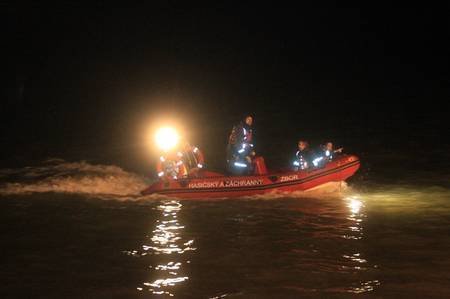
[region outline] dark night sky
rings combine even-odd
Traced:
[[[361,7],[339,5],[297,6],[255,4],[246,6],[235,5],[210,7],[181,6],[174,0],[166,4],[111,8],[101,4],[84,7],[73,5],[61,5],[57,7],[0,5],[2,13],[3,67],[1,120],[2,146],[6,155],[33,144],[43,144],[48,148],[46,155],[65,147],[97,147],[139,143],[137,129],[145,119],[163,112],[181,116],[193,130],[191,138],[204,148],[216,151],[224,145],[230,126],[246,112],[254,113],[261,147],[276,143],[287,148],[301,135],[318,141],[329,136],[348,143],[352,136],[361,143],[370,144],[366,136],[388,142],[396,140],[414,145],[427,136],[426,141],[448,144],[441,136],[448,136],[447,111],[442,106],[449,97],[449,7],[414,6],[392,7],[379,4]]]

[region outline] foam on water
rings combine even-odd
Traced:
[[[285,192],[274,192],[263,194],[244,197],[245,199],[266,200],[274,200],[282,198],[332,198],[341,197],[348,193],[351,189],[346,182],[340,181],[342,182],[329,182],[324,184],[305,191]]]
[[[62,193],[77,193],[103,195],[124,196],[135,196],[148,185],[144,178],[138,175],[126,171],[117,166],[109,165],[94,165],[84,161],[78,162],[68,162],[58,159],[46,160],[42,165],[15,169],[6,169],[0,170],[0,180],[3,181],[0,185],[0,194],[6,195],[53,192]]]

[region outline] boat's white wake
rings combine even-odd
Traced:
[[[0,170],[0,188],[0,194],[6,195],[50,192],[65,193],[77,193],[101,195],[124,196],[137,196],[148,184],[143,177],[123,170],[119,167],[110,165],[95,165],[84,162],[68,162],[58,159],[46,160],[42,165],[38,166],[15,169],[4,169]]]

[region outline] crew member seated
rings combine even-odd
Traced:
[[[193,146],[187,142],[186,141],[183,145],[183,146],[179,152],[180,154],[181,160],[183,164],[186,169],[188,176],[195,176],[197,175],[199,170],[204,168],[205,166],[205,162],[203,154],[199,149],[198,147],[194,146]]]
[[[293,163],[293,169],[296,171],[308,169],[310,167],[311,153],[308,142],[304,140],[299,140],[298,143],[298,150],[295,155],[295,159]]]
[[[342,147],[337,149],[334,149],[334,146],[332,142],[327,142],[323,148],[323,153],[327,161],[332,161],[335,156],[341,153],[342,153],[343,149]]]
[[[156,165],[156,169],[158,177],[165,179],[178,179],[187,176],[188,172],[183,162],[182,157],[183,156],[181,152],[173,150],[166,152],[160,156],[158,161]]]
[[[253,130],[252,132],[253,117],[248,115],[244,119],[244,121],[234,126],[229,137],[227,148],[227,162],[228,168],[230,172],[236,175],[249,174],[253,173],[253,159],[255,156],[255,152],[253,148]]]
[[[325,166],[325,164],[332,161],[335,156],[343,151],[343,148],[334,149],[334,146],[332,142],[327,142],[325,145],[321,146],[319,153],[316,158],[314,158],[312,162],[315,167],[320,167]]]
[[[183,146],[177,150],[173,150],[165,152],[160,157],[158,162],[156,166],[157,170],[158,176],[162,178],[178,179],[196,175],[200,169],[204,168],[205,164],[204,157],[201,151],[196,147],[191,145],[187,142],[184,142]]]

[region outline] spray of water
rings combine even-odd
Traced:
[[[68,162],[58,159],[54,159],[46,161],[39,166],[27,167],[15,169],[4,169],[0,170],[0,180],[5,183],[0,183],[0,194],[6,195],[50,192],[63,193],[76,193],[119,196],[136,196],[148,184],[143,177],[126,171],[117,166],[109,165],[94,165],[84,161],[80,162]]]
[[[249,196],[243,198],[253,200],[274,200],[282,198],[331,198],[342,197],[352,190],[345,182],[329,182],[324,184],[305,191],[298,191],[286,193],[284,192],[274,192],[258,195]]]

